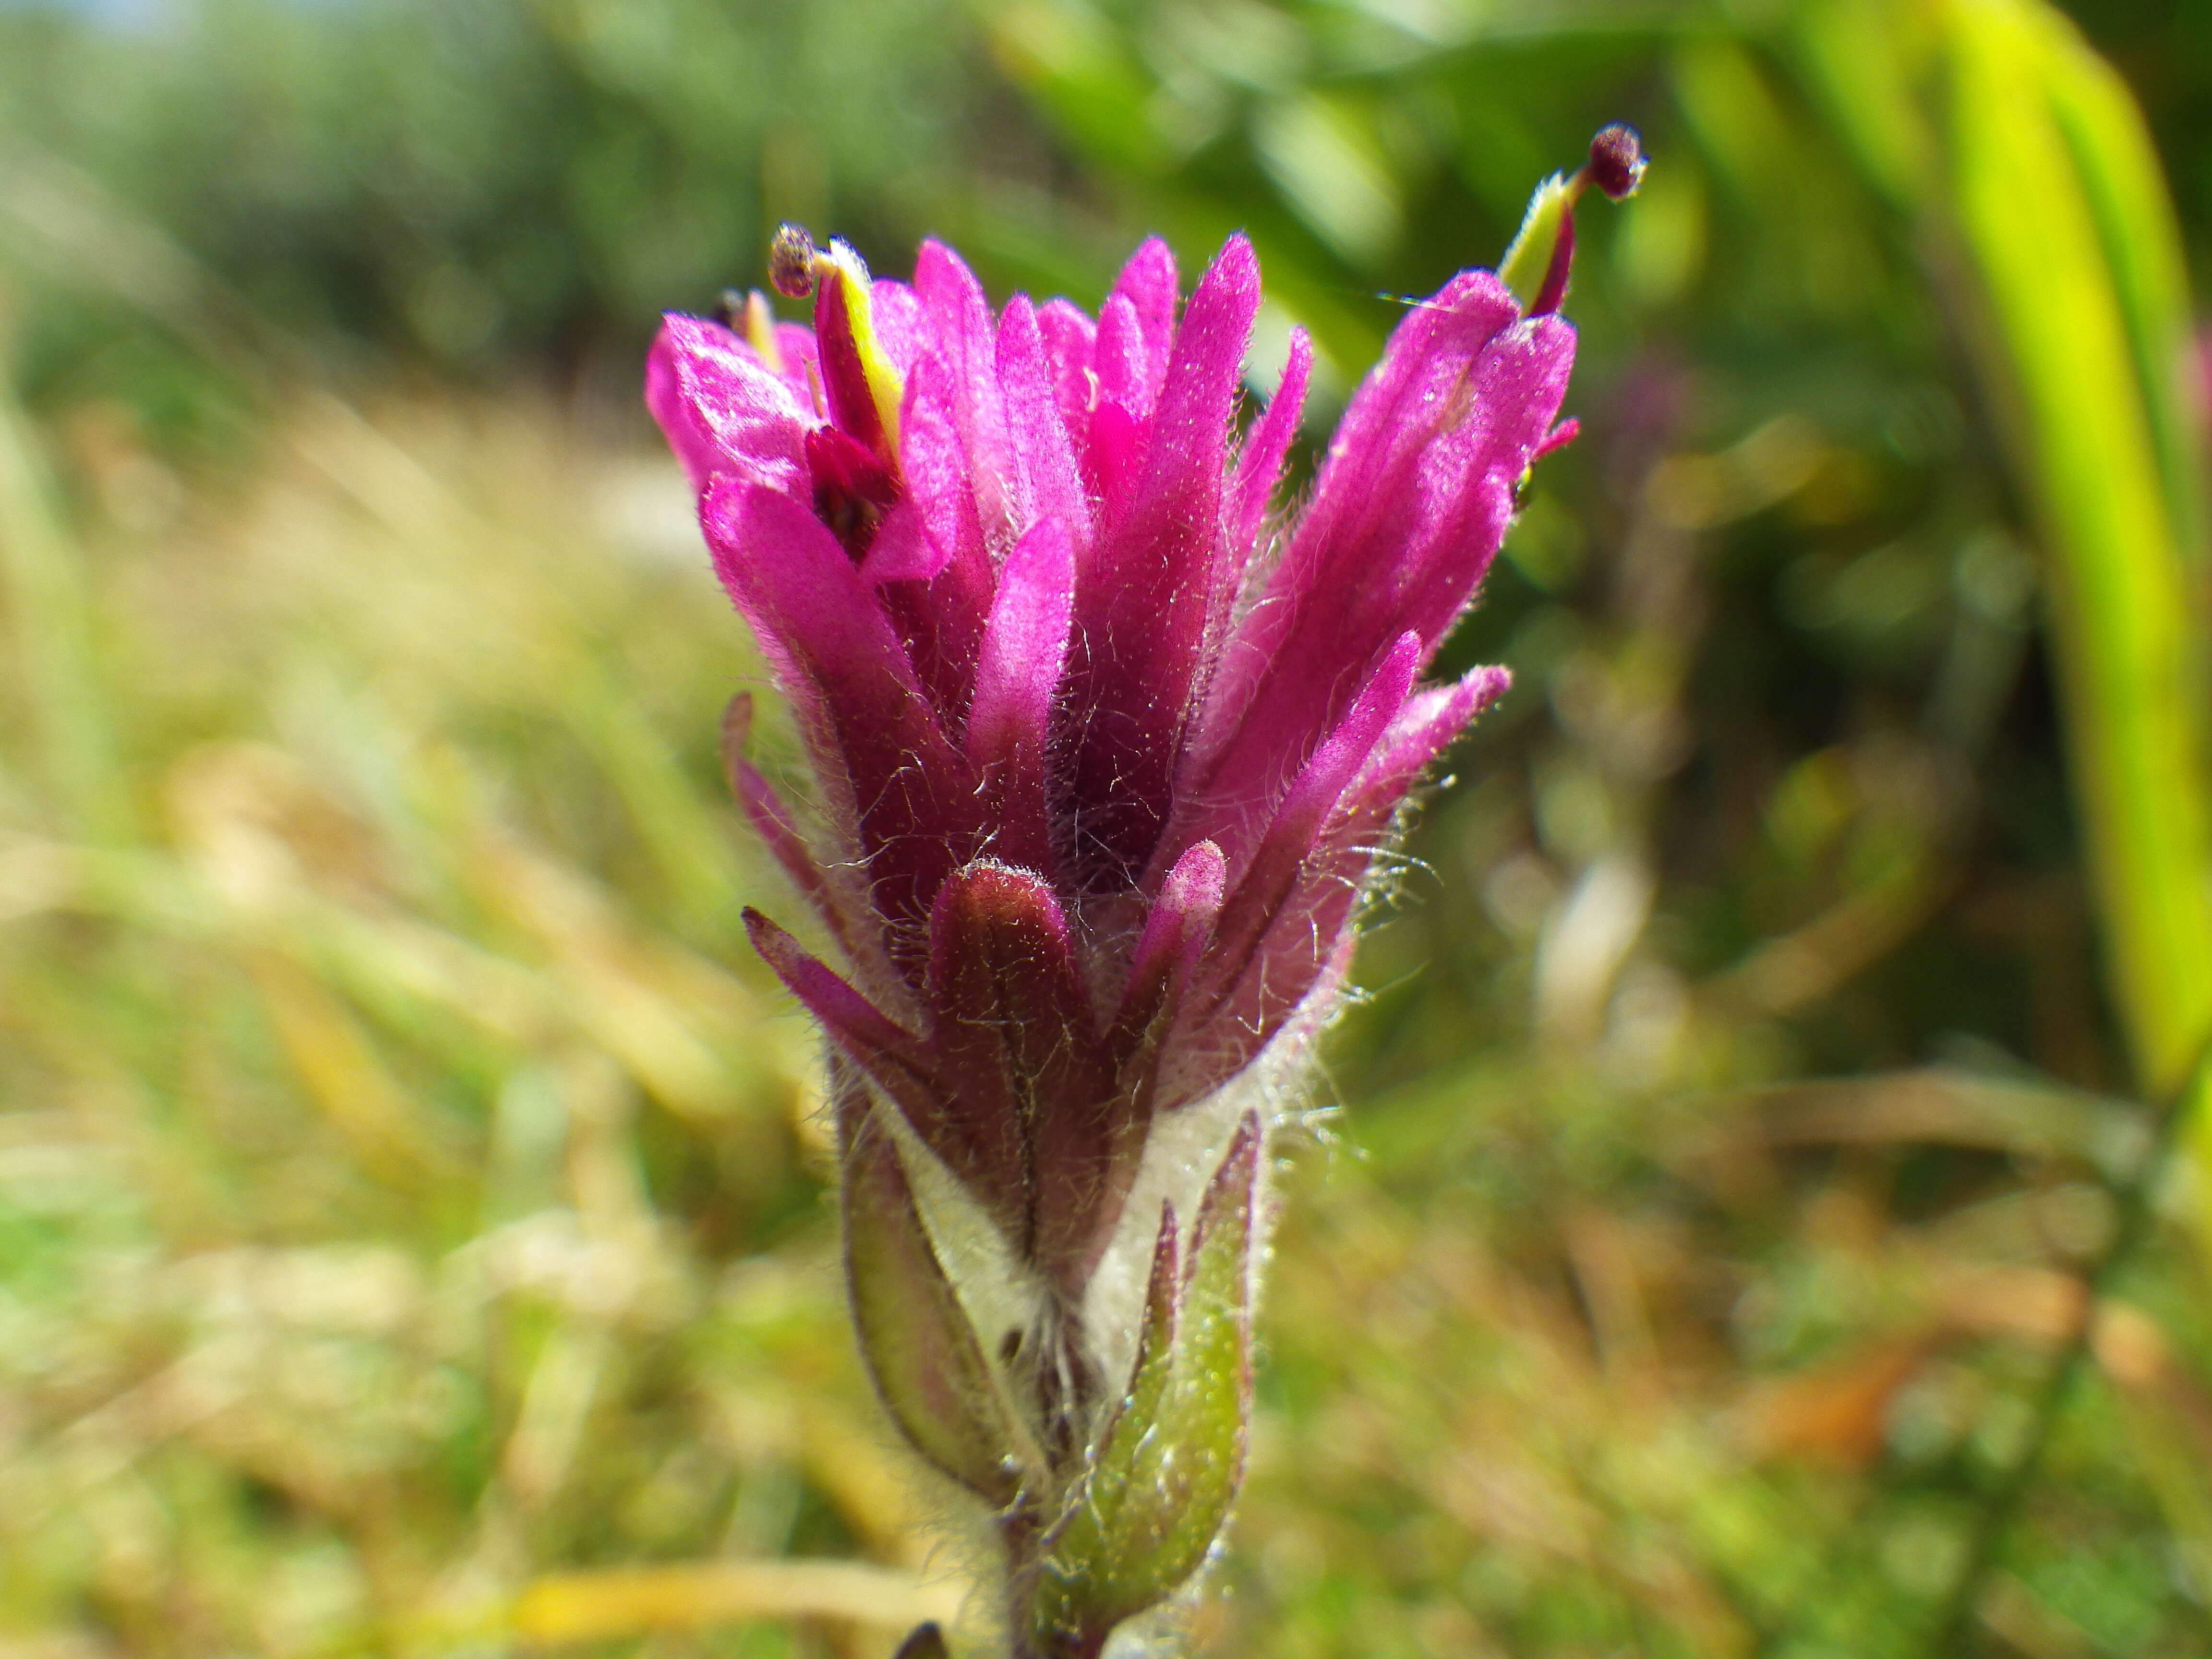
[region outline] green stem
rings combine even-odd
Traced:
[[[1041,1544],[1043,1532],[1040,1516],[1032,1503],[1025,1498],[1000,1518],[1000,1529],[1006,1553],[1006,1612],[1009,1659],[1049,1659],[1034,1630],[1032,1615],[1036,1583],[1042,1567]]]
[[[1000,1518],[1000,1529],[1006,1553],[1008,1659],[1098,1659],[1112,1633],[1110,1629],[1069,1631],[1037,1628],[1038,1582],[1043,1569],[1044,1527],[1040,1511],[1025,1502]]]

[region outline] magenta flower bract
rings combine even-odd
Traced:
[[[1555,314],[1528,315],[1492,273],[1468,270],[1408,311],[1344,417],[1303,511],[1285,515],[1274,501],[1312,361],[1297,333],[1276,397],[1239,437],[1243,362],[1261,291],[1254,252],[1232,237],[1180,309],[1175,261],[1158,240],[1138,249],[1094,319],[1067,302],[1015,296],[994,317],[975,278],[948,247],[924,244],[911,286],[869,279],[848,249],[815,257],[816,330],[772,324],[758,295],[738,326],[672,314],[651,353],[646,398],[690,478],[718,571],[796,712],[818,787],[812,836],[744,757],[740,706],[732,768],[744,812],[819,915],[844,960],[833,970],[763,917],[748,915],[757,946],[832,1041],[850,1158],[878,1100],[978,1205],[1056,1314],[1051,1389],[1067,1422],[1031,1424],[1044,1439],[1082,1440],[1121,1386],[1097,1379],[1102,1342],[1081,1328],[1082,1298],[1121,1218],[1152,1125],[1248,1075],[1270,1043],[1298,1042],[1333,1006],[1352,952],[1355,915],[1406,794],[1443,749],[1508,683],[1495,667],[1435,687],[1419,681],[1499,547],[1523,473],[1550,443],[1574,352],[1573,331]],[[1001,1504],[1019,1487],[953,1446],[922,1449]],[[931,1407],[892,1400],[909,1433],[927,1441]]]

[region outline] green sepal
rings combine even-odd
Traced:
[[[1000,1509],[1012,1504],[1020,1491],[1023,1439],[974,1331],[926,1231],[894,1136],[867,1103],[863,1087],[849,1079],[840,1092],[859,1101],[859,1109],[847,1109],[841,1199],[849,1292],[862,1351],[884,1404],[909,1441],[928,1462]]]
[[[1225,1520],[1242,1478],[1250,1405],[1251,1288],[1261,1131],[1256,1117],[1245,1118],[1203,1197],[1183,1264],[1172,1211],[1164,1213],[1154,1256],[1138,1350],[1127,1392],[1105,1424],[1089,1468],[1048,1540],[1032,1603],[1032,1626],[1044,1650],[1088,1651],[1120,1622],[1159,1603],[1184,1583],[1206,1559]]]

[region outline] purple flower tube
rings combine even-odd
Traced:
[[[1346,980],[1359,907],[1409,792],[1449,741],[1509,684],[1501,667],[1430,685],[1421,675],[1483,580],[1529,465],[1557,441],[1575,334],[1558,314],[1572,218],[1534,213],[1506,268],[1542,271],[1533,301],[1489,271],[1467,270],[1407,312],[1346,411],[1304,510],[1286,517],[1274,501],[1312,362],[1299,331],[1275,398],[1238,435],[1243,362],[1261,291],[1253,250],[1233,236],[1181,304],[1174,258],[1158,240],[1137,249],[1095,319],[1066,301],[1012,297],[997,313],[956,253],[926,242],[910,285],[872,279],[849,248],[778,237],[775,286],[814,295],[814,329],[778,324],[756,293],[725,323],[672,314],[649,356],[645,397],[691,481],[716,568],[796,714],[817,785],[804,821],[745,758],[749,704],[733,703],[725,743],[739,804],[837,947],[833,968],[757,912],[746,918],[758,951],[826,1032],[839,1137],[847,1266],[860,1343],[890,1414],[922,1456],[989,1505],[1007,1552],[1010,1651],[1061,1659],[1098,1654],[1116,1626],[1174,1595],[1212,1550],[1242,1474],[1267,1140]]]

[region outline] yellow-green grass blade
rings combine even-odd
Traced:
[[[2189,288],[2179,223],[2146,124],[2129,90],[2113,67],[2086,48],[2069,22],[2048,11],[2035,14],[2044,38],[2051,109],[2076,168],[2112,275],[2151,425],[2176,543],[2184,558],[2197,564],[2204,559],[2204,427],[2196,389]]]
[[[2179,293],[2168,255],[2159,245],[2117,252],[2113,241],[2172,235],[2163,208],[2141,219],[2148,161],[2120,137],[2106,71],[2065,25],[2041,9],[2014,0],[1960,0],[1950,9],[1950,120],[1954,209],[1987,305],[1979,345],[2046,548],[2050,615],[2079,810],[2104,927],[2107,975],[2142,1087],[2157,1094],[2177,1086],[2212,1024],[2212,931],[2206,898],[2208,820],[2198,661],[2203,635],[2160,435],[2178,369],[2137,346],[2170,326]]]

